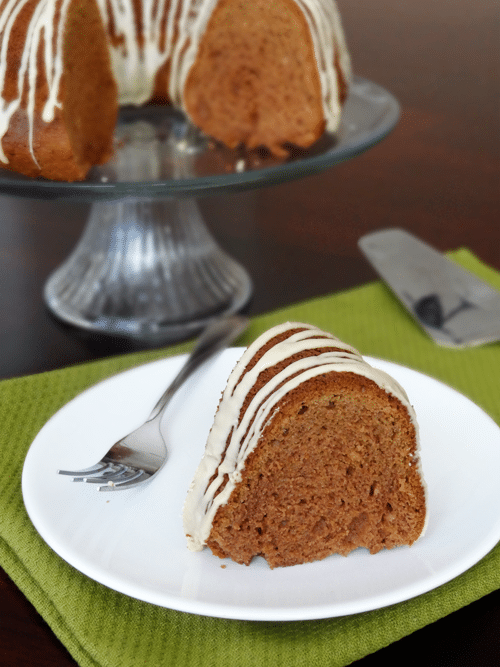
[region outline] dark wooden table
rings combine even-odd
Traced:
[[[391,0],[357,3],[339,0],[356,73],[383,85],[400,100],[403,111],[401,121],[391,136],[361,156],[316,176],[266,189],[203,200],[201,205],[218,242],[250,271],[256,288],[249,312],[255,314],[310,297],[361,284],[376,277],[357,250],[357,239],[366,232],[388,226],[403,226],[443,251],[466,245],[482,259],[500,271],[499,114],[499,72],[498,5],[496,0],[456,0],[438,3],[428,0],[413,3]],[[55,321],[45,309],[41,293],[46,278],[67,256],[81,234],[88,212],[88,204],[15,199],[3,196],[0,202],[0,378],[34,373],[132,350],[132,344],[82,336]],[[357,663],[368,666],[380,657],[392,664],[423,664],[433,666],[485,667],[500,664],[500,592],[496,592]],[[76,664],[10,579],[0,570],[0,665],[70,666]]]

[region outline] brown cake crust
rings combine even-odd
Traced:
[[[44,41],[40,43],[37,60],[37,81],[34,112],[33,143],[34,161],[29,144],[29,128],[27,107],[28,91],[25,84],[21,105],[12,118],[1,144],[9,163],[0,162],[1,167],[33,177],[42,176],[50,179],[71,181],[83,179],[91,165],[103,162],[110,157],[112,150],[112,139],[117,113],[117,90],[111,68],[106,36],[98,8],[93,0],[73,0],[68,10],[64,36],[64,61],[65,65],[58,97],[62,107],[55,109],[54,119],[48,124],[40,118],[48,95],[43,56]],[[4,93],[7,99],[14,95],[26,30],[38,0],[34,0],[27,4],[15,26],[12,35]],[[88,72],[92,72],[92,80],[88,79]]]
[[[214,554],[248,565],[254,556],[262,555],[272,568],[310,562],[335,553],[346,555],[358,547],[365,547],[373,554],[384,548],[412,544],[421,534],[425,521],[425,491],[419,474],[414,425],[406,408],[394,397],[369,379],[350,372],[331,372],[308,380],[287,395],[262,434],[256,447],[246,460],[242,481],[234,488],[227,504],[220,507],[215,516],[207,544]]]

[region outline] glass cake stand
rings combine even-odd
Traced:
[[[121,111],[115,134],[114,158],[106,165],[93,169],[85,182],[68,183],[26,178],[0,169],[0,193],[32,198],[84,200],[92,203],[89,219],[80,240],[66,261],[49,277],[44,290],[45,303],[55,316],[64,322],[91,332],[137,339],[146,343],[159,344],[183,339],[196,334],[215,316],[235,312],[243,308],[251,296],[252,284],[248,273],[221,249],[207,229],[196,198],[282,183],[318,172],[357,155],[384,138],[398,122],[400,110],[397,100],[379,85],[358,77],[354,81],[344,108],[340,130],[334,135],[325,134],[311,149],[293,150],[284,162],[263,151],[229,150],[203,137],[176,111],[160,107],[126,108]]]

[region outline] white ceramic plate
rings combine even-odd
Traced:
[[[423,468],[428,488],[429,525],[425,536],[411,548],[402,547],[372,555],[360,548],[346,558],[336,555],[315,563],[271,570],[260,557],[248,567],[214,557],[208,549],[194,554],[186,549],[181,513],[186,492],[200,459],[222,389],[242,349],[229,349],[199,372],[175,397],[163,423],[169,447],[169,461],[152,483],[122,492],[99,493],[94,486],[74,483],[56,473],[56,468],[77,469],[97,462],[111,444],[140,423],[182,363],[183,357],[171,358],[130,370],[92,387],[62,408],[41,430],[27,454],[22,479],[24,502],[33,524],[49,546],[75,568],[112,589],[153,604],[204,615],[249,620],[299,620],[332,617],[371,610],[412,598],[451,580],[481,559],[500,540],[500,428],[479,407],[451,388],[427,376],[395,364],[371,359],[372,364],[392,374],[406,389],[419,417]]]

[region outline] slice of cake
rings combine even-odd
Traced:
[[[254,556],[264,556],[271,568],[315,561],[335,553],[345,555],[362,546],[374,554],[384,548],[413,544],[423,532],[426,520],[425,490],[419,459],[416,417],[404,390],[393,378],[367,364],[355,349],[313,326],[299,323],[284,323],[261,335],[244,353],[231,374],[224,390],[202,459],[188,493],[184,509],[184,527],[190,550],[197,551],[208,545],[215,555],[248,565]]]

